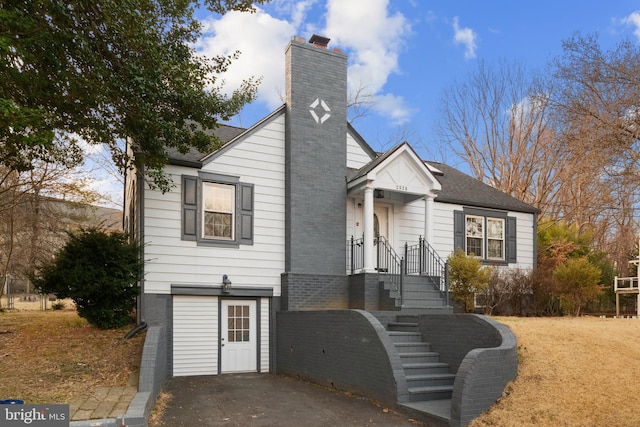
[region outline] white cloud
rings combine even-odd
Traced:
[[[408,122],[413,112],[410,108],[407,107],[403,97],[390,94],[382,94],[374,96],[374,104],[373,109],[380,114],[389,118],[394,126],[402,125]]]
[[[241,52],[240,57],[233,61],[223,77],[224,81],[223,91],[228,94],[233,90],[239,87],[242,81],[252,76],[262,78],[258,96],[258,100],[266,103],[269,108],[275,108],[284,102],[280,97],[284,95],[284,50],[288,42],[296,32],[296,28],[289,22],[273,17],[259,8],[255,14],[235,12],[230,12],[224,15],[219,19],[212,19],[204,21],[204,34],[195,46],[199,53],[212,56],[233,54],[236,50]]]
[[[458,16],[453,18],[454,39],[454,43],[457,45],[462,44],[465,48],[465,54],[464,52],[465,59],[471,59],[476,57],[477,41],[477,34],[470,28],[460,28],[459,24],[459,20]]]
[[[398,58],[406,37],[412,30],[406,18],[400,13],[390,13],[388,0],[351,0],[347,2],[340,0],[327,0],[327,7],[325,35],[331,38],[332,44],[348,52],[350,65],[348,71],[349,86],[353,88],[364,87],[376,98],[376,102],[383,101],[393,95],[380,95],[390,75],[394,73],[399,73]],[[403,99],[395,96],[395,102],[387,102],[377,103],[374,110],[385,116],[398,117],[404,116],[409,111],[404,105]]]
[[[408,21],[401,13],[390,13],[388,0],[327,0],[323,3],[319,0],[275,0],[263,8],[258,8],[255,14],[229,12],[221,17],[205,20],[203,35],[196,45],[198,52],[211,56],[231,54],[237,50],[241,52],[240,58],[233,61],[224,76],[223,92],[229,93],[240,85],[241,81],[252,76],[263,78],[258,95],[258,102],[264,102],[271,110],[282,104],[285,90],[284,83],[284,51],[292,36],[297,35],[307,38],[314,33],[331,38],[330,47],[338,47],[349,55],[348,79],[350,88],[366,86],[370,96],[380,96],[381,104],[372,110],[388,117],[398,118],[410,114],[402,98],[387,94],[380,95],[390,75],[399,72],[398,58],[406,37],[411,31]],[[318,19],[326,18],[324,29],[319,22],[308,21],[312,9],[319,4],[326,6],[326,15],[314,14]],[[395,101],[388,102],[391,96]]]
[[[640,11],[635,11],[628,16],[622,19],[621,20],[622,23],[628,25],[635,27],[634,34],[640,43]]]

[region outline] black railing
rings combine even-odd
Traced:
[[[379,274],[384,273],[393,287],[394,290],[399,292],[402,297],[402,286],[404,266],[404,261],[394,250],[387,240],[387,239],[379,235],[376,238],[376,242],[375,247],[377,264],[376,268]]]
[[[446,304],[448,307],[448,267],[446,262],[440,257],[432,246],[420,235],[418,244],[412,245],[405,244],[403,257],[397,254],[386,239],[382,236],[377,236],[374,241],[375,268],[378,274],[384,274],[397,292],[398,290],[402,296],[403,275],[416,274],[431,276],[438,282],[439,289],[446,296]],[[352,237],[347,242],[347,270],[348,274],[354,274],[364,268],[364,238],[356,239]]]
[[[440,257],[432,246],[420,235],[418,244],[414,245],[409,245],[405,242],[405,274],[417,274],[430,276],[439,279],[439,287],[442,292],[448,293],[447,278],[447,263]]]
[[[352,236],[350,240],[347,243],[347,270],[349,274],[353,274],[357,271],[364,269],[364,251],[363,238],[356,239]]]

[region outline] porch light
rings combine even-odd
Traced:
[[[232,283],[228,277],[228,275],[224,274],[222,280],[222,292],[226,294],[230,292]]]
[[[375,189],[374,192],[374,198],[379,199],[385,198],[384,197],[384,190],[379,189]]]

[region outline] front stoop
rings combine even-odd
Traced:
[[[435,426],[448,426],[451,412],[451,398],[455,376],[450,372],[448,364],[441,362],[439,353],[432,351],[429,343],[423,341],[423,336],[418,330],[418,325],[415,316],[399,315],[395,322],[389,322],[387,326],[388,334],[395,347],[402,362],[408,390],[409,402],[398,403],[400,407],[414,417],[424,420]]]
[[[437,312],[450,313],[452,309],[447,305],[445,296],[439,288],[437,284],[439,279],[430,276],[418,275],[407,275],[403,276],[401,288],[398,283],[393,283],[390,278],[384,275],[380,275],[379,288],[379,292],[380,310],[393,310],[406,312],[408,310],[422,311],[426,309],[432,312]]]

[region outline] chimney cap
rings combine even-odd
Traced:
[[[314,34],[309,40],[309,43],[326,48],[330,40],[330,39],[325,37]]]

